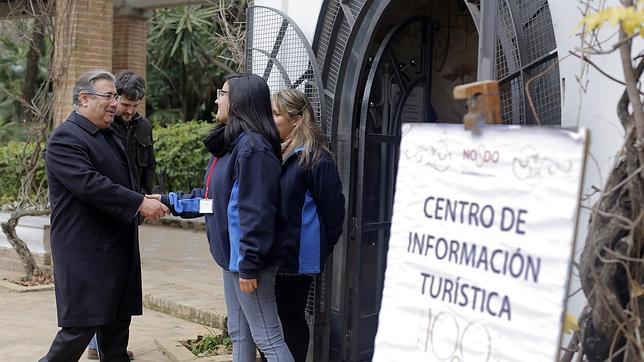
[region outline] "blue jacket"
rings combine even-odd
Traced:
[[[283,239],[284,261],[278,272],[309,274],[319,273],[323,271],[326,259],[341,236],[345,210],[344,205],[345,200],[342,192],[342,186],[336,165],[331,155],[325,152],[317,164],[310,170],[301,169],[298,158],[303,149],[299,148],[282,163],[281,187],[282,191],[281,203],[282,217],[279,234]]]
[[[278,244],[275,240],[276,218],[278,214],[280,186],[280,161],[273,152],[270,144],[259,134],[252,132],[244,132],[237,139],[232,150],[225,153],[218,158],[210,179],[208,198],[213,200],[214,213],[205,215],[207,235],[212,256],[219,265],[226,270],[240,273],[240,277],[248,279],[256,278],[258,272],[271,267],[277,268],[281,261]],[[173,214],[185,217],[201,216],[198,212],[198,203],[193,199],[204,198],[205,188],[193,189],[190,194],[174,193],[163,197],[162,201],[171,208]],[[214,156],[210,161],[206,172],[205,181],[215,159]]]

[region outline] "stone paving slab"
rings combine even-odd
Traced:
[[[205,231],[190,229],[180,229],[161,226],[151,226],[145,225],[140,228],[140,243],[142,263],[143,292],[144,302],[146,307],[195,322],[217,328],[222,328],[226,312],[222,276],[222,270],[214,261],[210,253]]]
[[[58,329],[56,322],[55,297],[53,291],[48,291],[29,293],[16,293],[0,288],[0,319],[2,323],[0,330],[0,361],[7,362],[18,362],[35,361],[45,355]],[[155,342],[155,338],[163,338],[171,340],[177,340],[193,338],[198,334],[208,333],[206,327],[145,308],[143,316],[133,318],[130,330],[130,338],[129,349],[133,351],[137,362],[160,362],[169,360]],[[81,361],[86,360],[84,356]]]

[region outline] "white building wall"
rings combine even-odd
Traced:
[[[579,2],[574,0],[548,0],[552,16],[560,61],[559,68],[561,80],[562,110],[562,127],[587,127],[590,131],[590,143],[582,196],[593,193],[592,187],[602,188],[616,159],[615,155],[622,146],[624,139],[624,131],[616,114],[617,104],[624,90],[623,86],[609,79],[590,66],[584,64],[579,58],[569,55],[569,51],[581,47],[578,25],[582,17],[579,8]],[[616,78],[622,80],[623,76],[619,54],[616,50],[612,54],[591,56],[592,62]],[[577,236],[576,255],[577,261],[584,247],[590,211],[586,208],[581,210]],[[583,293],[579,292],[569,303],[569,312],[578,316],[586,302]],[[616,27],[606,24],[600,33],[600,39],[609,39],[605,45],[610,46],[617,42]],[[633,53],[636,54],[644,48],[644,42],[638,37],[633,46]],[[591,207],[599,195],[594,196],[582,202],[582,206]],[[606,6],[621,5],[618,0],[606,0]],[[573,291],[580,287],[579,278],[574,278],[572,287]]]

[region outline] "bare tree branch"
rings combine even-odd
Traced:
[[[623,39],[614,44],[607,50],[599,50],[595,47],[583,48],[576,48],[575,51],[582,53],[596,55],[604,55],[612,53],[620,48],[624,44],[630,41],[635,38],[640,36],[640,32],[637,32],[629,36],[625,39]]]
[[[68,17],[60,17],[54,22],[56,8],[63,14],[69,14],[76,10],[77,0],[59,0],[55,1],[41,0],[26,0],[20,3],[21,7],[12,9],[30,17],[35,25],[30,42],[40,43],[39,37],[47,38],[53,50],[43,58],[48,70],[47,76],[39,84],[34,93],[31,90],[10,95],[22,105],[23,111],[31,121],[26,128],[27,140],[21,156],[18,160],[22,166],[20,190],[17,196],[16,208],[7,222],[2,223],[2,229],[23,263],[27,279],[42,273],[26,244],[18,236],[15,229],[21,218],[28,215],[49,215],[47,192],[44,178],[38,179],[37,175],[43,168],[43,147],[53,124],[53,108],[54,100],[51,90],[55,84],[61,84],[65,79],[72,47],[56,46],[56,44],[70,44],[75,26]],[[44,56],[32,46],[32,56]],[[10,5],[17,6],[16,2],[9,2]],[[30,60],[35,64],[38,59]]]
[[[581,56],[571,51],[568,53],[588,63],[589,64],[603,75],[613,81],[618,83],[622,85],[627,85],[622,81],[607,73],[590,60],[587,56],[583,55]],[[640,91],[641,94],[644,95],[644,93]]]

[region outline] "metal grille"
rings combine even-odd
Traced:
[[[321,35],[321,39],[325,35],[329,36],[330,54],[326,54],[324,68],[325,80],[326,84],[325,88],[327,93],[325,97],[327,107],[326,110],[325,121],[328,125],[327,137],[330,139],[331,135],[333,118],[333,105],[335,101],[336,88],[339,79],[343,76],[340,72],[342,61],[345,54],[345,48],[351,32],[351,27],[346,18],[340,10],[340,5],[336,2],[337,9],[329,9],[330,15],[334,15],[334,23],[328,34]]]
[[[329,66],[329,73],[327,81],[327,89],[332,90],[336,90],[337,81],[340,76],[340,69],[345,50],[346,45],[350,34],[351,29],[349,23],[343,20],[336,35],[336,46],[333,51]]]
[[[497,66],[497,79],[502,79],[507,76],[507,75],[520,69],[519,53],[516,34],[515,31],[510,10],[505,0],[499,0],[498,4],[497,35],[497,48],[496,52]]]
[[[503,122],[505,124],[518,124],[525,125],[525,112],[523,90],[523,84],[520,77],[515,77],[508,81],[504,82],[499,85],[502,116]]]
[[[316,56],[317,54],[318,63],[324,66],[327,58],[327,52],[332,50],[330,45],[335,21],[339,11],[339,4],[338,0],[329,0],[327,6],[323,8],[324,14],[321,28],[318,39]],[[325,77],[325,73],[323,70],[323,77]]]
[[[300,30],[287,15],[277,10],[261,6],[248,6],[248,18],[252,20],[252,25],[249,27],[246,70],[261,76],[267,81],[272,94],[288,88],[294,88],[300,90],[306,95],[314,109],[316,119],[320,121],[323,114],[324,106],[322,102],[322,89],[317,63],[310,46]],[[327,133],[329,127],[322,121],[321,126]]]
[[[362,1],[351,1],[349,4],[349,6],[354,17],[357,17],[362,9],[364,2]]]
[[[560,86],[553,86],[559,82],[559,68],[556,66],[551,69],[547,69],[557,61],[556,57],[527,71],[527,75],[526,79],[530,79],[534,77],[538,76],[529,85],[529,90],[532,101],[539,120],[540,124],[545,125],[560,125],[561,105],[560,96]],[[543,75],[538,75],[548,70]]]
[[[536,124],[537,120],[530,109],[523,85],[538,74],[539,77],[531,81],[529,90],[539,122],[545,125],[561,125],[561,110],[560,89],[558,65],[553,63],[557,61],[556,42],[551,16],[547,0],[498,0],[497,15],[496,68],[497,78],[500,82],[501,102],[504,124]],[[548,72],[541,75],[547,68]]]
[[[532,62],[556,49],[556,44],[550,11],[548,5],[547,0],[536,1],[532,0],[519,0],[518,3],[520,10],[523,23],[523,29],[526,37],[527,51],[527,63]]]
[[[312,280],[308,293],[306,304],[305,314],[305,318],[309,326],[313,327],[315,323],[316,301],[316,285],[320,280],[319,275],[316,275]]]

